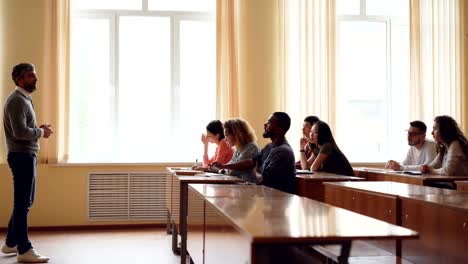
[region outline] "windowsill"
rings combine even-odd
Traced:
[[[190,167],[194,164],[193,163],[187,162],[186,163],[182,162],[172,162],[150,163],[90,163],[67,163],[61,162],[63,163],[52,163],[46,164],[55,167],[107,167],[111,166],[122,167],[132,167],[139,166],[146,167],[150,166],[155,167]]]

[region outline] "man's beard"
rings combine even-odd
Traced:
[[[262,135],[264,139],[265,138],[270,138],[272,135],[272,133],[268,131],[264,131]]]
[[[30,85],[25,85],[24,90],[25,90],[30,93],[34,92],[36,89],[36,85],[34,84],[28,84]]]
[[[410,146],[414,146],[417,145],[421,143],[421,141],[416,141],[412,142],[408,142],[409,147]]]

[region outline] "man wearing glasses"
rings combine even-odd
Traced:
[[[436,143],[427,139],[426,140],[426,135],[427,127],[424,122],[420,121],[414,121],[410,123],[410,127],[407,134],[408,141],[408,145],[411,146],[404,161],[400,164],[393,160],[389,160],[386,165],[386,169],[387,168],[395,170],[411,171],[420,170],[421,165],[428,164],[433,161],[436,155]]]

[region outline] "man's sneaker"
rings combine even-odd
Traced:
[[[15,254],[17,253],[17,249],[16,245],[15,247],[9,247],[5,244],[4,244],[1,249],[1,252],[5,254],[11,254],[15,253]]]
[[[50,257],[43,256],[37,253],[34,249],[31,249],[29,250],[23,254],[19,255],[17,255],[17,262],[22,263],[44,263],[48,262],[49,258]]]

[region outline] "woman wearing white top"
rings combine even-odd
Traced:
[[[452,117],[443,115],[445,116],[438,116],[434,119],[434,123],[432,135],[437,143],[437,157],[428,165],[423,165],[420,172],[452,176],[468,176],[468,143],[466,138],[460,129],[456,121]]]

